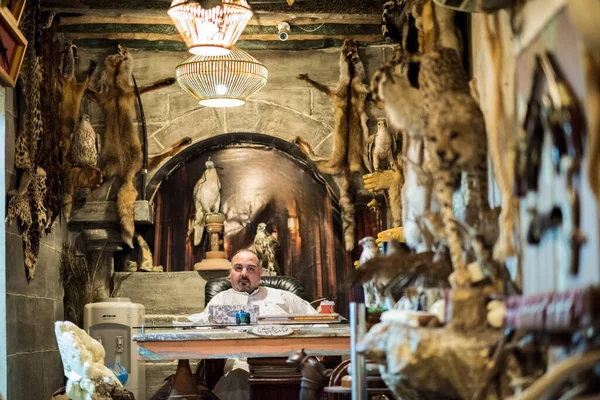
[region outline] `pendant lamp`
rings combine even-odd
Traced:
[[[232,107],[245,104],[248,98],[257,92],[266,85],[268,72],[266,66],[255,59],[244,51],[234,46],[228,55],[220,56],[209,56],[195,55],[176,67],[176,74],[179,85],[196,99],[202,106],[217,107]]]
[[[227,55],[252,17],[253,13],[247,0],[173,0],[169,9],[168,13],[185,42],[190,53],[207,56]]]

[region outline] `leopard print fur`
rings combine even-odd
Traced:
[[[39,166],[38,153],[38,143],[42,139],[43,125],[41,110],[40,86],[42,81],[42,71],[40,58],[36,53],[36,27],[34,17],[40,4],[31,1],[26,7],[20,26],[21,31],[30,44],[27,48],[19,80],[23,98],[25,105],[22,112],[21,121],[15,147],[15,165],[20,169],[25,171],[24,177],[28,176],[31,180],[23,178],[22,186],[18,192],[13,191],[9,192],[9,208],[7,214],[10,219],[17,217],[22,227],[22,234],[24,245],[24,255],[28,278],[34,279],[39,250],[40,238],[47,227],[48,217],[48,211],[45,205],[46,193],[46,172]]]
[[[443,48],[426,54],[422,57],[419,81],[428,120],[425,146],[429,156],[435,184],[435,190],[439,203],[453,266],[455,270],[454,278],[459,287],[469,284],[469,276],[463,254],[452,207],[455,181],[461,173],[465,173],[468,181],[466,223],[471,225],[476,221],[478,212],[487,204],[487,163],[485,122],[481,110],[470,94],[468,79],[458,55],[454,49]]]

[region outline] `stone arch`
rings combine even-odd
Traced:
[[[150,134],[149,140],[161,147],[165,147],[186,136],[191,137],[193,142],[211,138],[216,135],[228,133],[251,132],[257,132],[290,141],[299,135],[310,144],[317,155],[326,157],[331,147],[331,138],[333,127],[330,123],[286,106],[265,100],[251,100],[242,107],[228,108],[217,108],[201,107],[190,110],[173,119],[168,123]]]
[[[277,137],[259,133],[237,132],[216,135],[197,140],[173,157],[164,162],[155,170],[150,173],[146,187],[146,198],[151,199],[163,180],[175,172],[178,168],[189,160],[203,153],[211,150],[233,146],[262,146],[279,150],[284,152],[298,161],[307,165],[312,171],[316,179],[322,182],[325,186],[337,205],[339,197],[339,188],[331,177],[320,173],[313,162],[302,152],[298,146],[287,140]]]

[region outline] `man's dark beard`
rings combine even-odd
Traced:
[[[251,287],[251,284],[249,279],[242,278],[238,280],[238,284],[240,288],[240,291],[250,293],[253,291]],[[246,282],[249,284],[246,286],[241,286],[242,282]]]

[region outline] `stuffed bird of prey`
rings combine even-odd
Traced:
[[[370,172],[380,171],[394,167],[395,164],[394,157],[397,148],[396,137],[389,131],[386,120],[385,118],[379,118],[377,124],[377,132],[368,138],[366,144],[366,156],[365,165]]]
[[[372,237],[366,236],[357,243],[362,246],[362,252],[359,259],[359,268],[365,264],[368,261],[380,255],[380,251],[377,245],[376,240]],[[381,304],[381,300],[377,294],[377,290],[371,280],[367,282],[363,282],[363,287],[365,299],[365,306],[368,308],[374,308]]]
[[[94,129],[90,123],[89,116],[85,114],[82,114],[77,129],[72,134],[72,142],[70,152],[71,160],[75,166],[84,167],[96,167],[98,164],[98,160],[100,152],[100,137],[95,133]]]
[[[218,175],[214,163],[209,159],[205,162],[206,169],[202,176],[197,182],[194,188],[193,194],[195,210],[195,214],[193,226],[190,232],[194,234],[194,246],[197,246],[201,243],[205,226],[205,216],[210,213],[216,213],[220,211],[221,194],[220,191],[221,187]]]
[[[266,266],[270,274],[279,273],[275,257],[275,252],[279,244],[276,238],[266,231],[266,223],[258,223],[257,232],[254,239],[254,246],[263,266]]]

